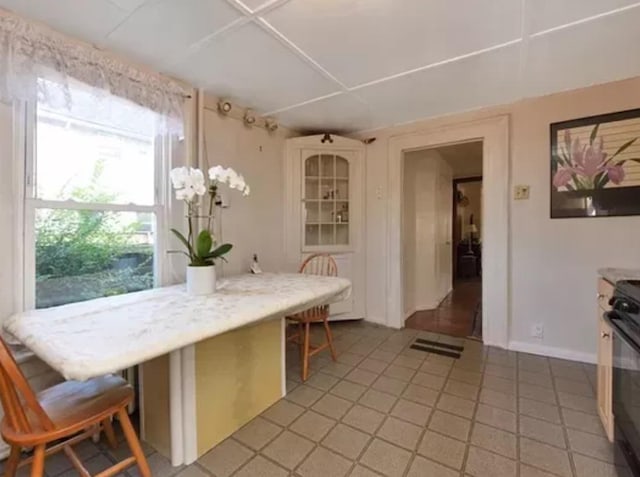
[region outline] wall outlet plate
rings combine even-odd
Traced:
[[[516,185],[514,188],[514,199],[517,200],[524,200],[529,199],[530,191],[530,187],[527,185]]]
[[[534,338],[542,339],[544,336],[544,325],[540,323],[536,323],[538,324],[533,324],[531,327],[531,336]]]

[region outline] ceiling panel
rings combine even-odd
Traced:
[[[196,84],[219,96],[228,97],[261,111],[277,110],[338,91],[338,86],[332,81],[322,75],[280,42],[255,24],[251,23],[231,32],[218,36],[187,59],[171,68],[173,74],[184,77]]]
[[[505,42],[520,37],[521,2],[512,0],[476,0],[465,3],[464,8],[450,0],[340,0],[322,1],[293,0],[266,14],[265,19],[275,28],[336,77],[350,87]]]
[[[243,5],[247,7],[251,10],[254,11],[258,10],[259,8],[268,3],[272,3],[273,0],[239,0]]]
[[[563,25],[638,3],[638,0],[527,0],[527,4],[526,11],[531,33],[535,33],[559,26]]]
[[[292,125],[299,129],[307,131],[328,131],[332,132],[351,131],[370,129],[376,126],[372,122],[371,113],[367,105],[351,94],[342,93],[337,95],[287,110],[278,114],[279,120],[286,125]]]
[[[427,69],[388,81],[365,87],[356,91],[358,95],[371,106],[374,116],[374,121],[383,121],[388,125],[474,109],[481,107],[507,103],[516,99],[519,58],[519,42],[512,45],[436,67]]]
[[[530,39],[523,78],[525,95],[531,97],[613,81],[640,75],[640,65],[636,45],[640,44],[640,7],[631,10],[559,30]]]
[[[141,6],[145,3],[149,3],[152,1],[159,1],[157,0],[109,0],[109,1],[123,10],[128,12],[132,12]]]
[[[127,51],[134,54],[137,59],[156,65],[166,65],[185,54],[189,47],[195,43],[241,17],[242,15],[224,0],[164,0],[149,2],[134,12],[126,21],[110,34],[108,39],[109,45],[121,51]]]
[[[67,34],[98,44],[102,44],[106,35],[128,16],[128,12],[118,7],[108,0],[58,0],[54,1],[48,0],[0,0],[0,6],[14,12],[47,24],[56,29]]]

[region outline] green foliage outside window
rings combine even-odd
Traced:
[[[145,224],[139,221],[123,223],[122,212],[61,209],[38,209],[36,216],[36,307],[41,308],[151,288],[153,284],[153,246],[147,243],[141,243],[140,236],[144,234]],[[116,198],[101,191],[99,186],[102,166],[99,162],[88,186],[74,189],[70,197],[77,202],[112,203]]]

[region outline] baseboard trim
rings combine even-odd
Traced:
[[[517,341],[509,341],[509,350],[556,358],[593,364],[597,363],[597,355],[594,353],[587,353],[574,351],[556,347],[539,344]]]
[[[364,317],[364,321],[379,325],[388,326],[386,317],[382,316],[370,315],[368,315]]]

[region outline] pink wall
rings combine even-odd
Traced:
[[[510,186],[522,184],[531,186],[530,200],[510,202],[510,338],[512,348],[535,348],[542,352],[593,361],[596,351],[596,281],[598,268],[611,266],[640,268],[640,248],[637,244],[640,233],[640,217],[550,220],[549,215],[549,125],[553,122],[640,107],[640,78],[628,80],[523,101],[509,105],[427,120],[367,133],[363,136],[378,138],[367,150],[367,295],[369,320],[387,323],[385,279],[387,273],[384,255],[378,252],[386,249],[388,140],[392,136],[418,131],[430,131],[445,126],[503,114],[510,115]],[[544,325],[544,336],[542,340],[531,337],[531,328],[536,322]],[[377,195],[378,187],[384,192],[381,199]]]

